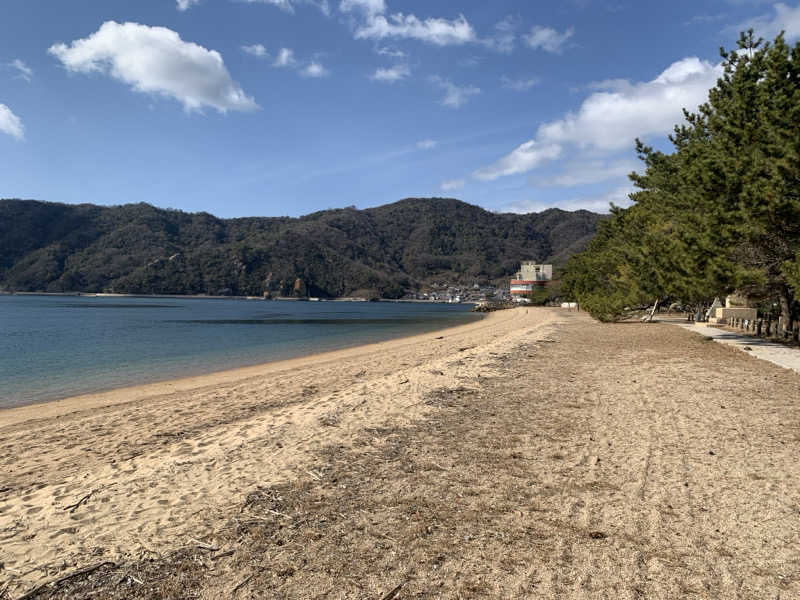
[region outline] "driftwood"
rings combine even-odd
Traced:
[[[246,578],[234,587],[231,593],[232,597],[234,595],[250,581],[254,576],[253,573]]]
[[[214,552],[218,552],[219,548],[205,542],[189,537],[189,541],[196,545],[198,547],[202,549]]]
[[[95,489],[84,496],[75,503],[71,505],[64,507],[64,510],[68,510],[73,513],[85,502],[95,493]]]
[[[403,582],[397,586],[387,594],[380,599],[382,600],[391,600],[395,598],[400,592],[407,582]]]
[[[643,316],[640,320],[643,322],[652,322],[654,318],[656,312],[660,303],[660,299],[656,299],[648,315]]]
[[[28,600],[34,597],[44,590],[52,586],[57,587],[67,581],[76,577],[94,572],[102,567],[107,565],[116,566],[116,563],[109,561],[104,561],[78,570],[70,574],[61,577],[52,581],[44,583],[29,591],[16,600]]]
[[[126,582],[124,581],[129,580],[140,585],[144,585],[143,581],[135,577],[129,573],[127,573],[120,579],[120,584]]]

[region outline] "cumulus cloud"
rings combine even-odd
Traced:
[[[325,77],[329,75],[329,71],[323,66],[319,62],[313,61],[302,69],[299,73],[305,77],[316,78]]]
[[[0,104],[0,131],[17,139],[20,140],[24,139],[24,127],[20,118],[7,106],[3,104]]]
[[[165,27],[152,27],[135,23],[119,23],[110,21],[103,24],[98,31],[86,38],[75,40],[69,45],[61,43],[51,46],[48,52],[60,60],[69,71],[86,74],[99,73],[108,75],[131,86],[134,91],[165,96],[180,101],[188,112],[211,107],[220,112],[256,109],[257,105],[230,76],[219,53],[196,44],[183,41],[177,33]]]
[[[341,0],[339,6],[340,12],[354,14],[355,38],[380,40],[388,38],[413,39],[440,46],[459,45],[479,41],[472,27],[463,15],[451,20],[443,18],[431,18],[421,19],[414,14],[390,13],[385,0]]]
[[[8,66],[16,70],[18,74],[17,77],[22,79],[28,82],[31,82],[33,75],[33,70],[29,67],[20,59],[16,59],[7,64]]]
[[[416,145],[420,149],[427,150],[435,148],[438,144],[437,140],[427,139],[419,141]]]
[[[503,87],[514,91],[522,92],[527,91],[539,83],[540,79],[533,77],[529,78],[515,79],[510,78],[505,75],[501,77],[501,82]]]
[[[544,144],[531,140],[520,145],[510,153],[489,166],[480,169],[474,172],[474,178],[485,181],[491,181],[503,176],[518,174],[533,170],[545,162],[557,159],[562,155],[562,145],[551,143]]]
[[[266,58],[270,56],[266,49],[262,44],[254,44],[252,45],[245,45],[241,47],[244,52],[253,56],[261,58]]]
[[[286,48],[281,48],[278,53],[274,62],[273,65],[277,67],[288,67],[293,66],[296,62],[293,50]]]
[[[199,3],[201,0],[176,0],[177,4],[177,9],[180,11],[184,11],[188,10],[192,6]]]
[[[569,28],[563,32],[559,32],[553,28],[540,26],[533,26],[529,34],[523,37],[528,46],[533,49],[540,49],[548,52],[557,54],[562,52],[566,43],[574,34],[574,28]]]
[[[787,40],[792,40],[800,37],[800,3],[796,6],[792,7],[782,3],[776,3],[773,7],[773,13],[759,16],[744,22],[729,29],[736,32],[747,30],[751,28],[759,35],[771,40],[778,35],[781,31],[785,31],[785,36]]]
[[[539,130],[536,138],[559,143],[572,143],[582,148],[592,147],[604,150],[617,150],[632,146],[634,138],[669,132],[675,124],[683,120],[682,108],[693,110],[707,99],[708,92],[721,74],[721,67],[691,56],[674,63],[652,81],[633,84],[623,87],[618,85],[612,90],[593,93],[582,104],[577,112],[567,114],[564,118],[542,125]]]
[[[465,104],[470,97],[481,93],[481,89],[472,85],[459,86],[437,75],[431,77],[430,81],[445,92],[445,95],[441,102],[445,106],[452,108],[458,108]]]
[[[463,15],[453,20],[449,20],[441,18],[429,18],[423,20],[412,14],[407,15],[397,13],[388,16],[379,15],[370,16],[365,23],[356,30],[355,37],[361,39],[407,38],[414,39],[441,46],[465,44],[476,40],[475,32]]]
[[[568,113],[562,118],[540,125],[534,138],[518,147],[492,165],[478,170],[474,174],[478,179],[492,180],[502,176],[522,173],[535,169],[544,162],[560,157],[565,147],[570,146],[583,150],[608,154],[632,147],[634,139],[669,133],[675,124],[683,120],[683,107],[692,110],[707,99],[708,91],[716,82],[721,73],[721,65],[712,65],[693,56],[673,63],[652,81],[635,83],[612,80],[610,89],[594,92],[585,99],[577,111]]]
[[[375,81],[391,83],[404,79],[410,76],[410,67],[406,64],[400,64],[387,68],[379,68],[372,74],[370,78]]]
[[[452,191],[464,188],[465,183],[465,179],[455,179],[453,180],[448,180],[441,182],[440,187],[441,191]]]

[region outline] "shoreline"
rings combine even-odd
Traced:
[[[146,397],[179,392],[186,392],[212,385],[224,384],[301,367],[318,362],[335,361],[344,357],[351,357],[354,353],[366,355],[383,350],[387,345],[399,342],[414,343],[439,336],[443,332],[468,328],[488,321],[492,312],[478,317],[472,322],[446,326],[429,332],[398,336],[383,341],[342,347],[337,349],[262,362],[256,364],[203,372],[181,377],[169,377],[132,385],[102,389],[77,395],[39,401],[8,407],[0,407],[0,428],[33,419],[58,417],[73,412],[135,401]]]
[[[291,297],[277,296],[271,297],[232,295],[180,294],[144,294],[77,292],[20,292],[0,291],[0,296],[78,297],[99,298],[132,298],[155,299],[185,299],[208,300],[230,300],[280,302],[305,302],[309,301],[332,302],[378,302],[450,304],[477,305],[476,301],[451,302],[446,300],[428,300],[393,298],[377,298],[373,300],[367,298],[350,296],[326,298],[316,297]]]
[[[149,371],[143,378],[137,375],[135,381],[99,382],[94,385],[85,385],[71,393],[63,394],[56,392],[43,394],[36,398],[17,399],[12,395],[6,398],[0,397],[0,426],[2,426],[4,413],[22,408],[60,402],[73,399],[92,398],[113,392],[157,384],[168,384],[236,371],[264,367],[271,364],[303,359],[309,357],[412,337],[426,333],[398,332],[379,342],[351,340],[332,344],[330,349],[285,348],[268,357],[248,358],[243,355],[227,360],[227,364],[219,366],[219,356],[212,364],[191,366],[189,373]],[[459,323],[451,323],[445,318],[427,333],[433,333],[481,321],[485,316],[474,311],[464,311]],[[236,300],[245,300],[245,298],[215,297],[112,295],[103,295],[104,298],[115,297],[139,298],[200,299],[219,300],[223,299]],[[27,296],[95,297],[95,294],[48,294],[28,293]],[[353,300],[345,299],[331,302],[347,302]]]

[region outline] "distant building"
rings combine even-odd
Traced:
[[[515,276],[510,282],[510,292],[512,296],[526,296],[536,289],[541,289],[547,286],[548,282],[552,280],[552,265],[536,264],[532,262],[523,262],[520,269]]]

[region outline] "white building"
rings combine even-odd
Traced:
[[[523,262],[519,271],[516,273],[515,278],[510,281],[510,292],[512,296],[526,296],[536,289],[541,289],[547,286],[547,283],[552,280],[552,265],[537,264],[532,262]]]

